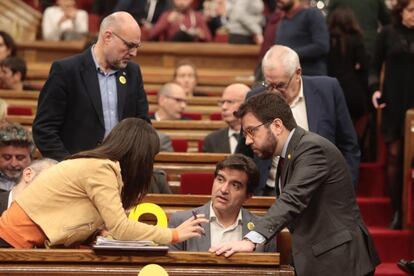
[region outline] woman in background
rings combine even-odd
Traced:
[[[360,147],[363,148],[365,135],[367,130],[369,117],[367,115],[369,111],[368,80],[368,56],[363,43],[363,36],[362,31],[352,10],[347,7],[340,6],[331,13],[328,22],[328,28],[330,35],[330,49],[327,61],[328,69],[328,75],[337,78],[343,90],[347,105],[349,111],[359,140]]]
[[[143,120],[136,118],[128,118],[116,125],[101,145],[95,149],[78,153],[63,161],[39,176],[27,189],[22,192],[0,218],[0,247],[28,248],[59,245],[68,246],[75,246],[85,241],[97,231],[104,229],[115,239],[122,240],[151,240],[160,244],[168,244],[183,241],[193,237],[200,236],[203,230],[199,223],[207,222],[205,218],[190,219],[174,229],[154,226],[128,219],[125,211],[136,205],[145,195],[149,186],[153,169],[154,156],[159,152],[159,138],[152,126]]]
[[[398,0],[393,10],[393,24],[383,28],[379,34],[377,40],[376,47],[369,79],[370,89],[373,93],[372,98],[372,102],[375,108],[382,109],[382,132],[387,148],[387,179],[390,190],[391,201],[394,212],[393,219],[389,227],[393,229],[400,229],[402,226],[402,212],[401,208],[403,173],[402,169],[403,163],[404,124],[406,111],[414,106],[414,84],[413,80],[414,64],[414,0]],[[384,65],[384,77],[381,90],[380,86],[380,78],[383,65]]]

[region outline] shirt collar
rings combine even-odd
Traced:
[[[234,133],[235,134],[236,133],[237,134],[240,132],[236,131],[233,129],[229,127],[228,133],[228,137],[232,137]]]
[[[287,149],[290,142],[291,138],[292,137],[295,130],[296,129],[292,129],[290,132],[285,144],[284,144],[281,155],[279,155],[283,158],[287,157],[286,156]]]
[[[216,221],[221,225],[222,225],[218,219],[216,215],[212,206],[212,203],[210,203],[210,221]],[[242,223],[242,211],[240,207],[239,213],[235,222],[233,225],[234,226],[235,226]]]
[[[301,77],[300,85],[300,89],[298,95],[295,97],[290,105],[291,108],[298,104],[299,103],[303,100],[304,100],[303,86],[303,82]]]
[[[97,72],[107,76],[108,75],[114,74],[120,70],[118,69],[119,70],[114,70],[110,69],[108,72],[104,72],[100,67],[100,66],[97,61],[96,57],[93,50],[96,44],[94,44],[93,46],[92,44],[91,50],[92,56]]]

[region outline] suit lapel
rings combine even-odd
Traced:
[[[120,122],[123,118],[123,108],[125,105],[125,100],[126,100],[129,83],[127,76],[127,73],[125,69],[120,69],[115,75],[116,79],[117,93],[117,97],[118,119]]]
[[[284,179],[284,183],[281,183],[282,188],[282,192],[286,182],[288,169],[290,165],[292,160],[294,159],[295,151],[296,148],[300,141],[302,137],[306,132],[305,130],[299,127],[297,127],[294,132],[288,145],[283,168],[281,175],[283,176],[282,179]]]
[[[211,246],[210,223],[204,223],[206,224],[202,224],[202,226],[205,232],[205,233],[204,237],[203,234],[199,239],[195,239],[197,240],[196,244],[198,244],[199,250],[197,251],[208,251]],[[208,202],[208,203],[200,207],[197,212],[200,214],[205,214],[205,216],[208,220],[210,217],[210,207],[211,201]]]
[[[83,81],[86,88],[87,93],[98,116],[100,122],[103,127],[105,126],[104,121],[103,114],[102,103],[99,84],[96,67],[92,57],[91,48],[84,53],[85,60],[84,58],[83,68],[81,68],[81,76]]]
[[[221,133],[223,134],[221,139],[223,139],[223,143],[219,143],[224,147],[220,150],[223,152],[228,152],[230,153],[231,151],[229,139],[228,135],[229,133],[229,129],[228,127]]]
[[[248,228],[248,223],[251,222],[252,218],[249,212],[247,212],[243,207],[242,210],[242,237],[240,238],[243,238],[246,234],[250,232],[250,230]]]
[[[316,93],[317,87],[314,87],[306,77],[302,77],[303,83],[303,91],[305,99],[305,103],[307,112],[307,118],[308,122],[309,130],[313,132],[318,132],[318,125],[319,121],[318,118],[320,118],[321,104],[321,100],[318,93]]]

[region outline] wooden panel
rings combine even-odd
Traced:
[[[413,212],[412,208],[413,204],[413,189],[411,181],[411,176],[410,171],[411,165],[414,155],[414,109],[411,109],[406,112],[405,125],[404,151],[403,180],[404,185],[403,190],[403,202],[404,224],[405,228],[408,226],[414,227],[412,220],[414,219],[408,217]],[[409,226],[408,224],[409,220],[411,222]]]
[[[255,45],[237,45],[217,43],[183,43],[161,42],[144,42],[143,47],[139,49],[138,53],[134,60],[143,67],[147,66],[167,68],[174,68],[177,63],[182,59],[191,59],[194,64],[200,69],[228,69],[232,70],[237,69],[248,70],[252,74],[256,66],[259,52],[259,46]],[[83,43],[79,42],[61,42],[39,41],[30,42],[22,41],[18,46],[20,55],[24,56],[29,52],[31,62],[43,62],[50,63],[55,60],[61,59],[81,52],[83,48]],[[241,75],[239,81],[252,81],[244,79]]]
[[[286,266],[279,266],[279,253],[238,253],[229,258],[226,258],[208,253],[192,252],[171,252],[161,256],[150,252],[135,255],[130,253],[122,255],[118,252],[113,252],[106,255],[99,255],[88,249],[40,249],[26,250],[0,249],[0,274],[5,275],[9,273],[15,275],[129,275],[137,275],[141,268],[147,264],[154,263],[158,264],[164,267],[170,275],[220,275],[216,273],[223,275],[294,275],[293,268]]]

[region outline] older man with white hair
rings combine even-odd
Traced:
[[[262,61],[262,67],[265,79],[263,86],[248,93],[247,98],[262,92],[279,92],[285,99],[291,108],[294,117],[298,125],[305,129],[316,133],[326,138],[336,145],[345,158],[351,173],[354,185],[356,185],[358,176],[360,159],[360,152],[356,135],[346,104],[342,89],[336,79],[324,76],[302,76],[302,70],[297,53],[288,47],[284,46],[276,45],[268,50]],[[261,175],[261,179],[259,187],[255,194],[259,195],[273,195],[276,193],[275,188],[275,180],[278,157],[271,159],[257,160]],[[243,138],[240,138],[237,151],[253,157],[253,153],[245,144]]]

